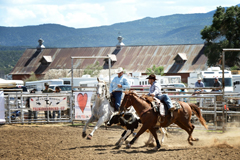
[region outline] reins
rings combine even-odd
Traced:
[[[150,108],[146,110],[141,112],[139,116],[140,118],[142,116],[147,112],[152,109],[151,106]],[[130,102],[131,105],[132,103],[132,102],[131,98],[127,97],[126,102],[131,101]],[[132,92],[133,95],[131,96],[136,96],[145,101],[144,99],[138,96],[133,93]],[[123,107],[124,107],[124,113],[126,110],[126,103],[125,103]],[[129,94],[131,94],[130,92]],[[126,96],[126,95],[125,94],[125,96]]]

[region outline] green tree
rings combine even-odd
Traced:
[[[24,82],[31,81],[38,81],[38,79],[34,73],[35,72],[31,72],[30,75],[30,77],[26,78],[23,79]]]
[[[154,64],[152,68],[147,68],[146,72],[148,75],[152,74],[159,75],[163,75],[164,73],[164,67],[162,66],[156,67]]]
[[[202,39],[205,40],[206,44],[205,50],[205,54],[208,58],[208,64],[209,66],[213,66],[217,64],[221,59],[222,51],[223,48],[240,48],[240,7],[236,6],[233,6],[226,9],[220,6],[221,7],[217,7],[217,9],[213,17],[212,25],[210,26],[205,26],[205,28],[201,31]],[[240,66],[239,52],[228,52],[225,56],[225,64],[231,67],[235,65]]]
[[[91,64],[87,66],[84,70],[83,74],[87,74],[91,76],[92,77],[97,76],[100,72],[101,69],[103,69],[103,67],[99,65],[99,64],[98,60],[95,64]]]

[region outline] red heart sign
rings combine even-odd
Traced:
[[[77,100],[79,107],[80,108],[83,113],[86,106],[88,97],[88,96],[85,92],[84,96],[82,93],[79,93],[77,97]]]

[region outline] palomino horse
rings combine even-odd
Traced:
[[[91,117],[86,123],[83,129],[82,136],[83,138],[86,137],[86,129],[89,123],[98,121],[97,122],[97,123],[93,130],[87,137],[90,141],[94,133],[101,125],[109,120],[111,116],[114,111],[114,108],[109,104],[109,100],[108,99],[110,95],[109,94],[109,90],[106,83],[107,82],[101,81],[98,79],[97,78],[98,82],[96,91],[96,95],[95,104],[92,109],[92,113]]]
[[[125,94],[124,98],[120,107],[120,112],[127,109],[128,107],[133,106],[135,109],[140,118],[143,125],[139,131],[133,139],[128,143],[127,148],[130,148],[137,138],[148,129],[151,132],[155,139],[157,145],[154,149],[154,150],[158,150],[161,146],[160,144],[157,136],[155,127],[157,126],[162,127],[167,127],[171,124],[174,123],[178,125],[179,127],[183,129],[189,134],[188,141],[190,145],[194,144],[190,141],[197,141],[199,140],[192,137],[192,133],[195,127],[194,126],[190,121],[192,113],[192,111],[194,112],[200,121],[203,126],[207,129],[207,127],[206,123],[204,119],[201,115],[201,112],[199,108],[194,104],[190,104],[183,102],[178,102],[181,106],[181,108],[177,110],[173,111],[173,117],[171,118],[170,114],[169,114],[164,117],[161,116],[161,123],[158,122],[159,113],[154,112],[152,108],[150,103],[149,103],[144,99],[140,97],[135,93],[131,91],[126,91]]]

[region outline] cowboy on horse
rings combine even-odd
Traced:
[[[167,105],[168,110],[171,112],[175,110],[176,109],[174,105],[173,107],[173,105],[170,98],[167,94],[162,94],[161,90],[161,86],[155,81],[157,80],[155,75],[154,74],[150,74],[152,75],[148,75],[150,76],[145,79],[148,79],[149,84],[151,84],[149,91],[150,92],[146,95],[158,98],[160,101]]]

